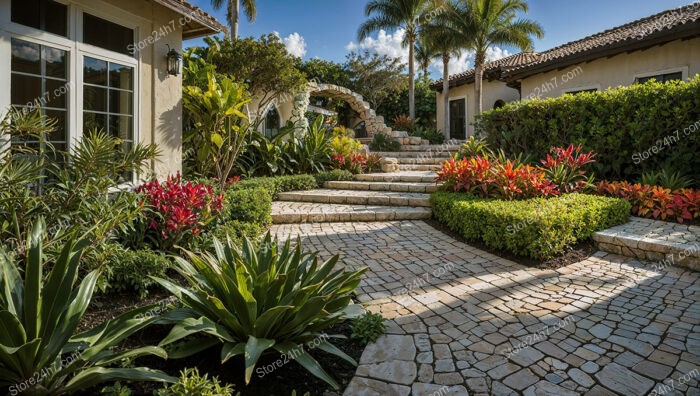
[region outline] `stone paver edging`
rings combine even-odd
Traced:
[[[370,311],[380,313],[389,320],[387,334],[364,350],[354,379],[345,391],[345,395],[607,395],[611,394],[640,395],[665,388],[664,394],[700,395],[698,376],[679,381],[700,368],[700,275],[696,272],[674,266],[656,272],[634,259],[600,252],[586,260],[555,270],[539,270],[525,267],[457,241],[420,221],[395,222],[290,224],[273,226],[272,231],[283,238],[301,236],[306,248],[319,251],[323,258],[340,252],[346,266],[353,268],[368,266],[369,270],[359,288],[358,297]],[[665,389],[672,378],[673,388]]]

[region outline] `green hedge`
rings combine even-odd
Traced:
[[[287,175],[289,176],[266,177],[257,177],[243,180],[232,185],[230,189],[246,189],[262,187],[271,192],[272,199],[276,199],[278,193],[287,191],[306,190],[313,189],[317,187],[316,179],[310,175]]]
[[[510,156],[523,152],[537,158],[543,158],[551,146],[567,146],[571,144],[580,144],[587,150],[598,152],[597,163],[593,165],[598,179],[637,181],[643,172],[660,170],[665,166],[686,175],[699,182],[700,178],[700,123],[700,75],[687,82],[649,83],[599,92],[582,93],[554,98],[511,103],[501,108],[486,112],[477,118],[475,128],[478,135],[485,135],[492,148],[502,148]]]
[[[223,216],[226,221],[234,220],[253,223],[263,225],[269,225],[271,222],[271,209],[272,199],[270,189],[263,187],[250,188],[238,190],[234,189],[226,191],[225,212]]]
[[[231,220],[217,226],[205,234],[197,235],[188,247],[189,251],[212,252],[214,247],[213,242],[215,238],[222,242],[230,238],[234,243],[239,245],[246,237],[251,240],[256,240],[265,230],[266,226],[260,223],[255,223],[237,220]]]
[[[318,188],[323,187],[326,181],[351,181],[355,180],[354,175],[350,172],[344,169],[337,169],[329,171],[319,173],[314,175]]]
[[[108,293],[131,292],[137,292],[141,298],[146,296],[149,288],[157,284],[148,276],[165,277],[167,271],[170,266],[170,261],[164,254],[147,249],[137,250],[131,250],[125,249],[120,246],[114,246],[111,250],[109,247],[106,249],[109,253],[106,258],[103,274],[100,280],[104,292]]]
[[[626,201],[619,199],[580,194],[570,194],[548,199],[538,198],[520,201],[512,201],[477,199],[462,193],[438,192],[432,194],[430,199],[434,217],[451,229],[469,240],[481,241],[490,248],[506,250],[515,254],[541,260],[545,260],[565,251],[567,247],[591,237],[594,232],[625,223],[630,214],[630,204]]]

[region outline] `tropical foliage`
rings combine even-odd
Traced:
[[[42,219],[36,219],[27,243],[28,249],[25,259],[21,262],[7,251],[0,251],[0,319],[3,327],[0,336],[0,386],[35,395],[56,395],[73,393],[107,381],[126,380],[171,382],[175,379],[160,372],[143,367],[129,368],[109,367],[123,359],[149,355],[167,357],[165,352],[161,347],[147,346],[131,350],[113,349],[125,339],[149,325],[153,320],[138,316],[152,308],[148,306],[123,314],[90,330],[76,334],[76,330],[90,302],[99,275],[99,271],[92,271],[77,285],[79,265],[84,248],[90,244],[90,240],[69,238],[58,254],[47,257],[44,252],[45,225]],[[51,269],[47,274],[42,273],[46,267]]]
[[[665,220],[674,220],[680,223],[700,219],[700,191],[686,188],[673,190],[659,186],[640,184],[633,184],[625,181],[619,182],[609,182],[603,181],[597,184],[597,192],[602,195],[622,198],[630,202],[632,214],[636,216]]]
[[[186,356],[222,343],[221,361],[225,362],[237,355],[245,358],[245,382],[249,383],[260,355],[270,350],[288,354],[300,344],[316,339],[323,339],[317,348],[345,359],[355,365],[354,360],[328,342],[326,337],[319,338],[323,332],[343,318],[343,311],[347,306],[364,270],[349,272],[334,269],[338,261],[338,255],[320,264],[315,253],[304,252],[299,240],[293,249],[289,240],[282,246],[268,234],[259,245],[246,240],[240,250],[230,243],[222,244],[216,241],[216,255],[187,253],[187,260],[178,257],[175,267],[190,287],[184,287],[165,279],[156,280],[172,292],[185,307],[168,316],[175,322],[175,327],[160,344],[166,346],[187,338],[173,349],[172,357]],[[312,373],[338,389],[338,384],[307,351],[295,351],[296,361]],[[187,337],[197,334],[196,338]]]

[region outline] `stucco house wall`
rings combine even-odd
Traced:
[[[684,80],[694,76],[700,73],[700,37],[689,40],[676,40],[660,46],[656,46],[645,50],[619,54],[610,58],[600,58],[588,63],[582,63],[559,70],[555,70],[527,77],[521,80],[521,90],[523,99],[533,95],[541,94],[542,98],[557,97],[567,92],[588,89],[604,90],[610,87],[629,86],[635,83],[635,78],[674,72],[682,72]]]
[[[497,100],[504,100],[506,103],[519,100],[519,94],[517,90],[509,87],[503,82],[497,80],[489,81],[484,79],[482,87],[482,106],[484,111],[492,109]],[[449,93],[450,100],[454,100],[466,98],[466,105],[467,125],[466,130],[467,136],[474,135],[474,129],[473,125],[474,119],[474,105],[475,101],[474,90],[474,84],[470,83],[450,88]],[[436,94],[437,122],[437,126],[440,130],[444,129],[445,114],[443,101],[444,96],[443,92],[438,91]]]

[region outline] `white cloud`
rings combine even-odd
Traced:
[[[288,52],[292,55],[296,57],[302,57],[307,53],[306,49],[307,45],[303,36],[296,31],[285,38],[281,39],[285,46]],[[275,31],[274,34],[280,37],[279,33]]]
[[[408,57],[409,53],[408,48],[402,47],[402,42],[405,32],[403,29],[398,29],[395,33],[389,34],[384,30],[380,30],[376,38],[369,37],[359,43],[351,42],[345,47],[348,52],[360,50],[367,50],[383,55],[400,58],[404,63],[408,64]],[[474,55],[473,51],[462,50],[459,57],[452,56],[448,66],[449,74],[456,74],[473,68]],[[487,61],[494,61],[511,55],[509,51],[496,47],[487,49]],[[443,68],[441,57],[431,62],[430,70],[434,77],[441,77]]]

